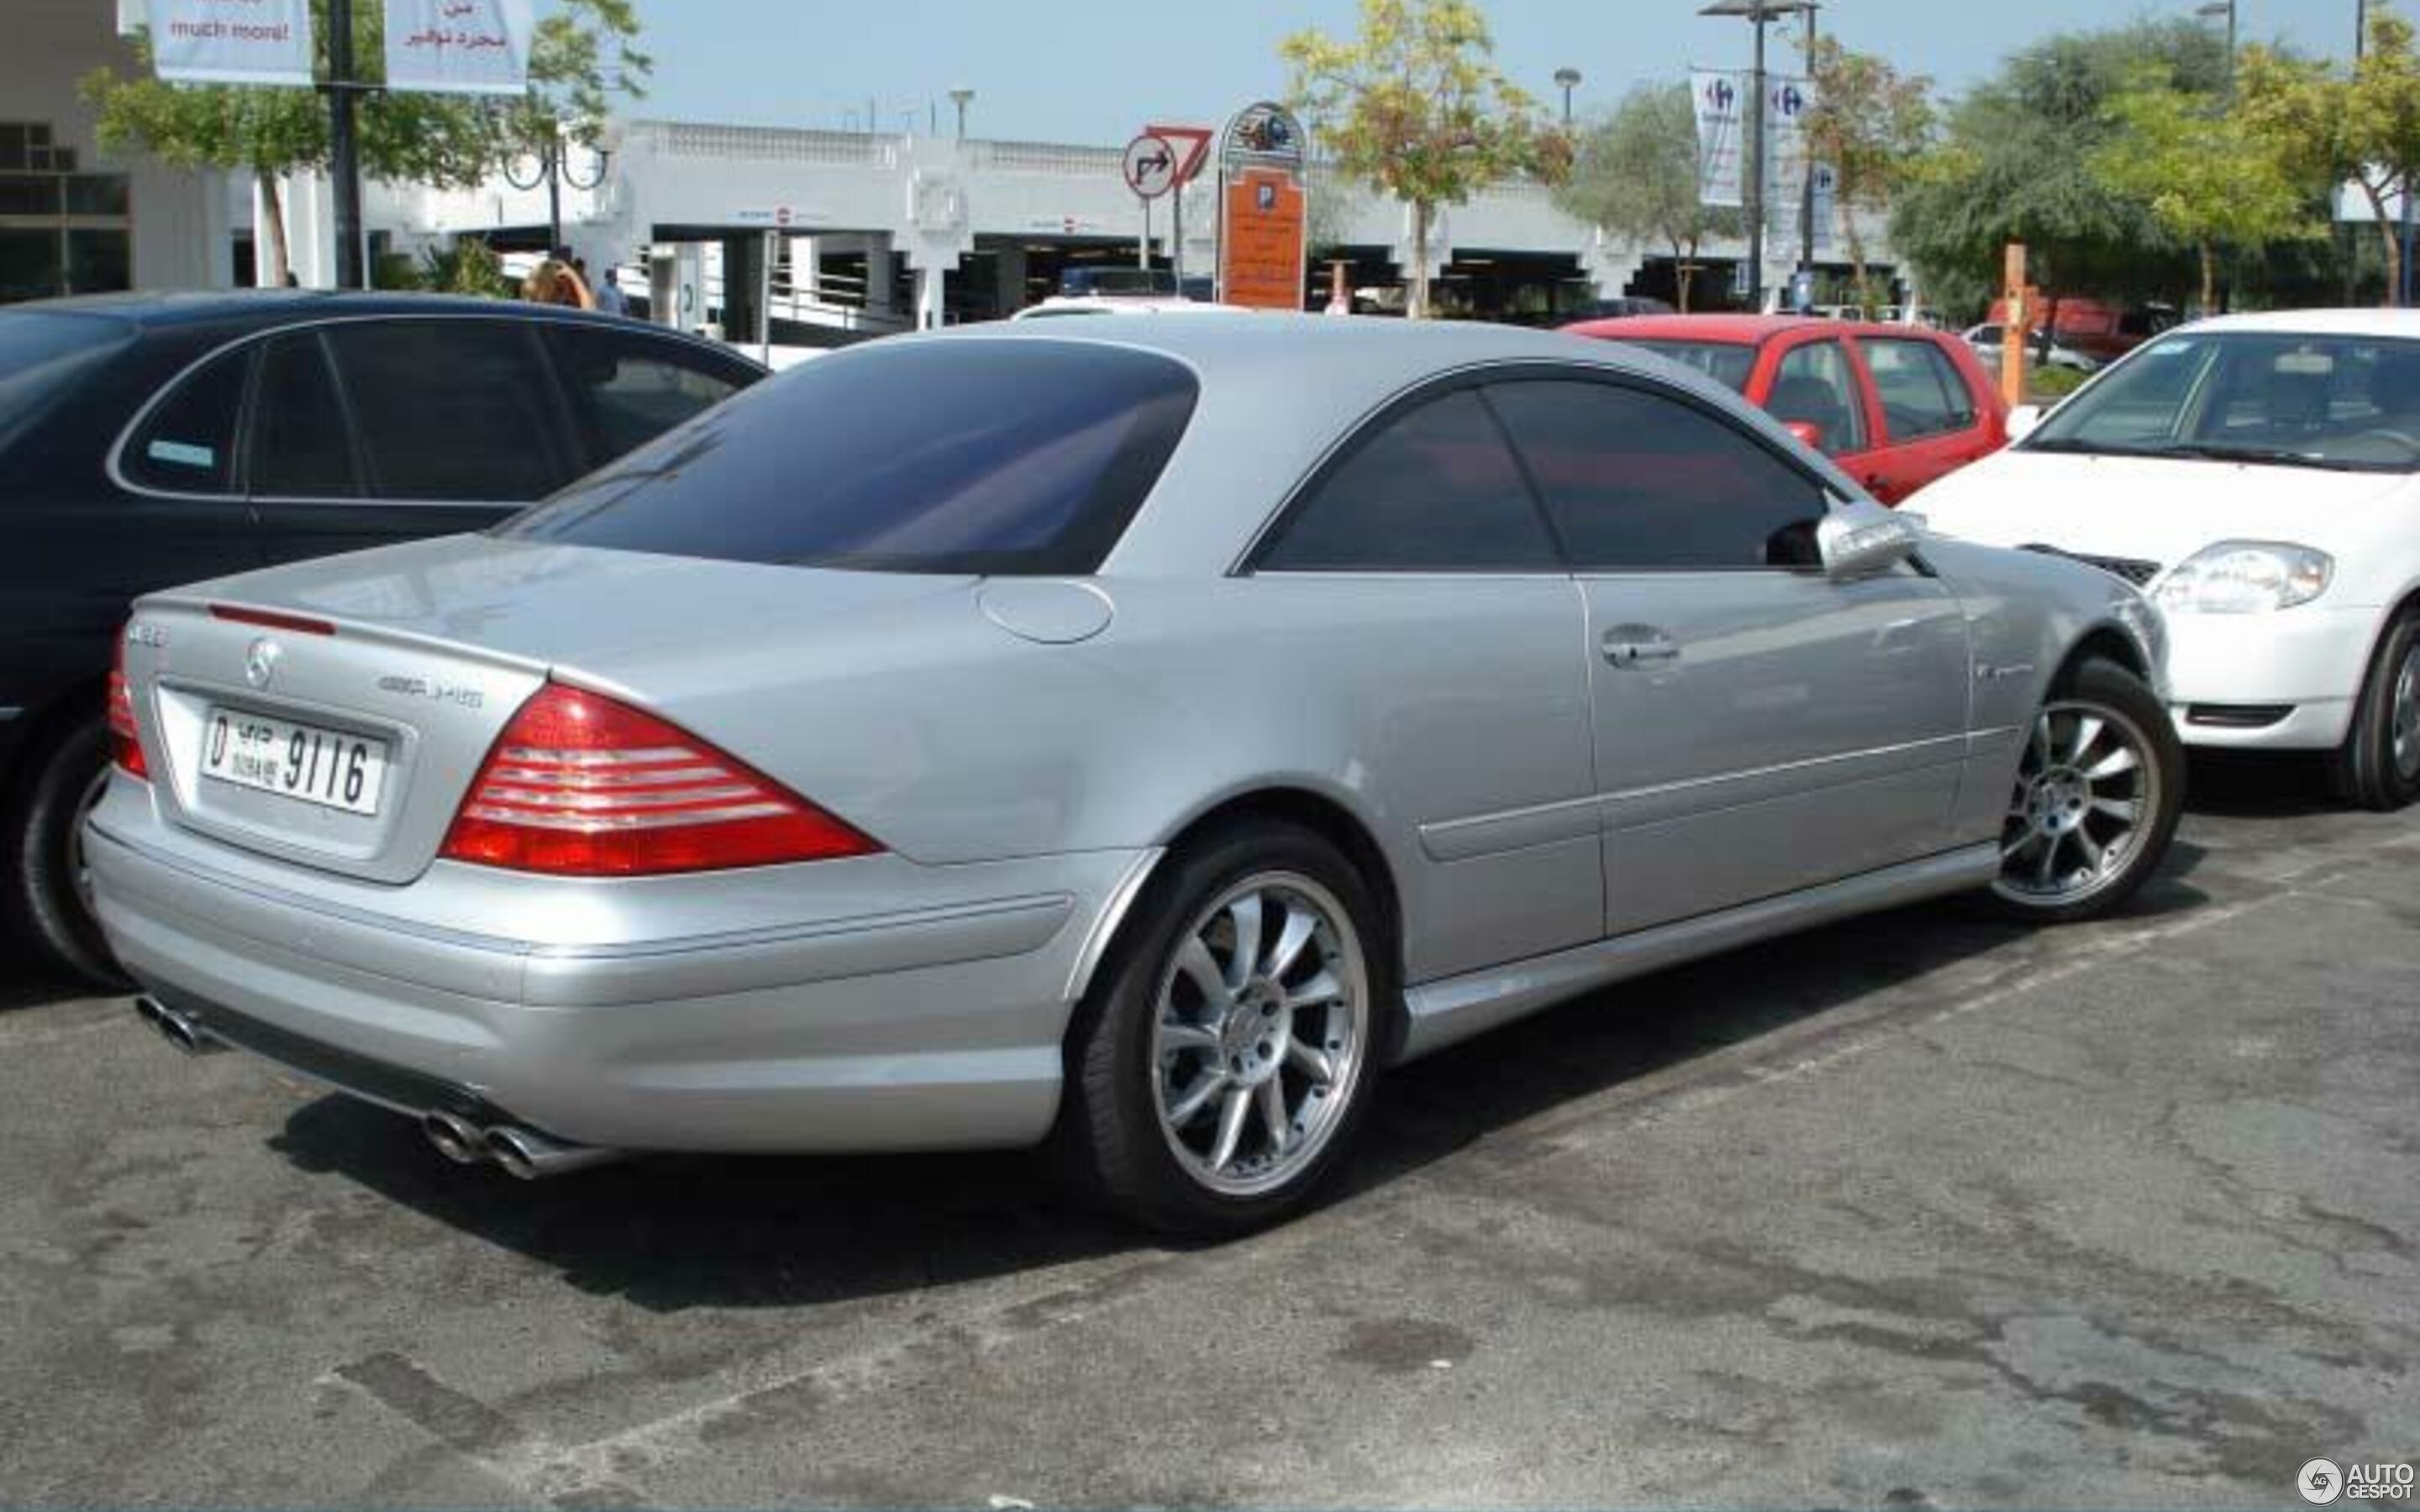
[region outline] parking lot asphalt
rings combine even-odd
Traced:
[[[2120,919],[2031,936],[1938,905],[1875,917],[1627,985],[1410,1067],[1388,1082],[1368,1154],[1336,1200],[1286,1228],[1218,1248],[1167,1249],[1057,1198],[1025,1156],[644,1163],[535,1184],[443,1165],[407,1121],[294,1084],[247,1057],[178,1057],[114,1001],[0,974],[0,1504],[861,1504],[2282,1505],[2304,1459],[2409,1459],[2420,1443],[2420,817],[2340,813],[2294,768],[2197,770],[2198,795],[2165,872]]]

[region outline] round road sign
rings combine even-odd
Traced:
[[[1125,149],[1123,163],[1124,177],[1130,190],[1140,197],[1148,200],[1163,196],[1174,187],[1179,164],[1176,151],[1168,141],[1158,136],[1146,133],[1134,139]]]

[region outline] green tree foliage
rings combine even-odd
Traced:
[[[1578,133],[1570,177],[1554,189],[1556,204],[1571,216],[1636,243],[1653,241],[1668,246],[1677,263],[1679,307],[1688,310],[1697,252],[1706,239],[1739,234],[1740,217],[1737,210],[1707,208],[1700,202],[1701,161],[1694,107],[1688,85],[1676,83],[1667,85],[1641,85],[1628,92],[1609,115]]]
[[[1410,314],[1424,317],[1429,304],[1428,240],[1435,212],[1439,206],[1461,203],[1491,183],[1523,174],[1556,182],[1569,171],[1570,144],[1563,132],[1542,122],[1535,100],[1509,82],[1494,65],[1492,39],[1482,15],[1472,0],[1361,0],[1359,35],[1348,42],[1311,29],[1293,35],[1280,47],[1292,73],[1291,100],[1343,171],[1412,207],[1414,270]]]
[[[614,93],[637,97],[650,61],[626,45],[639,28],[630,0],[565,0],[538,24],[532,45],[528,96],[503,103],[478,97],[377,90],[360,97],[357,147],[364,174],[380,180],[457,188],[474,185],[510,155],[541,138],[535,122],[550,110],[581,139],[591,140]],[[323,95],[306,88],[171,84],[156,78],[147,34],[136,36],[137,69],[131,77],[104,66],[80,81],[79,89],[99,114],[98,137],[105,151],[147,153],[175,167],[249,171],[263,192],[271,281],[283,283],[289,259],[277,184],[280,176],[327,168],[331,160],[329,111]],[[358,0],[353,8],[356,81],[374,86],[383,82],[383,7],[375,0]],[[314,0],[315,37],[327,36],[326,0]],[[619,53],[619,70],[607,69],[608,53]]]
[[[1844,48],[1835,38],[1819,38],[1807,61],[1816,100],[1804,124],[1810,155],[1835,168],[1838,204],[1843,208],[1846,238],[1859,302],[1870,311],[1874,303],[1858,211],[1885,212],[1909,183],[1914,167],[1930,146],[1937,123],[1928,77],[1900,74],[1885,59]]]
[[[2240,75],[2240,108],[2249,129],[2260,133],[2305,185],[2324,192],[2348,181],[2357,186],[2369,207],[2385,260],[2388,300],[2399,284],[2401,257],[2397,225],[2389,219],[2386,205],[2420,176],[2420,59],[2415,59],[2413,25],[2376,0],[2369,10],[2366,51],[2357,67],[2349,69],[2296,60],[2258,47],[2246,50]]]
[[[2226,65],[2224,40],[2205,24],[2183,20],[2139,23],[2115,30],[2058,36],[2018,53],[1950,114],[1946,141],[1912,167],[1891,208],[1892,244],[1916,264],[1926,285],[1939,292],[1996,289],[2004,245],[2012,240],[2028,244],[2032,278],[2050,292],[2129,297],[2183,285],[2190,251],[2136,196],[2118,191],[2093,169],[2096,159],[2121,129],[2110,108],[2132,85],[2155,75],[2167,87],[2216,100],[2225,86]]]
[[[2291,175],[2273,135],[2254,127],[2242,110],[2216,108],[2209,97],[2186,94],[2152,70],[2112,102],[2108,114],[2117,130],[2093,159],[2092,168],[2114,192],[2143,202],[2166,233],[2195,248],[2198,257],[2200,307],[2206,314],[2216,310],[2217,252],[2221,243],[2246,250],[2316,230],[2308,216],[2312,198]]]

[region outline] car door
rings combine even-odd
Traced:
[[[1628,933],[1780,895],[1946,849],[1965,743],[1967,648],[1962,611],[1943,584],[1912,566],[1859,581],[1831,582],[1817,565],[1813,530],[1830,503],[1825,490],[1779,449],[1699,399],[1647,383],[1595,376],[1539,376],[1497,382],[1487,393],[1544,499],[1585,595],[1608,933]]]
[[[1862,391],[1844,343],[1838,337],[1824,335],[1790,338],[1766,359],[1771,366],[1762,388],[1761,407],[1786,424],[1811,427],[1815,446],[1851,471],[1869,446],[1869,420]]]
[[[1879,501],[1895,505],[1931,482],[1995,450],[2002,441],[1992,409],[1978,400],[1966,375],[1946,350],[1928,338],[1913,334],[1904,337],[1862,333],[1855,339],[1862,370],[1872,388],[1878,411],[1879,437],[1874,448],[1849,469]]]
[[[1506,440],[1470,381],[1410,397],[1371,420],[1313,478],[1253,555],[1237,633],[1220,659],[1251,670],[1236,687],[1281,688],[1318,706],[1305,723],[1352,732],[1337,775],[1389,820],[1408,982],[1429,980],[1595,941],[1604,924],[1582,603]]]
[[[269,560],[287,561],[485,528],[585,471],[557,384],[532,322],[504,317],[436,316],[345,320],[283,332],[263,349],[247,442],[247,481]]]

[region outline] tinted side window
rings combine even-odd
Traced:
[[[1060,575],[1095,572],[1154,487],[1189,423],[1199,388],[1191,371],[1166,357],[1103,345],[1042,338],[870,346],[823,358],[753,389],[603,469],[501,529],[505,535],[730,561],[910,572]]]
[[[592,465],[613,460],[723,400],[754,378],[749,370],[662,340],[571,325],[551,326],[546,333]]]
[[[1859,393],[1843,347],[1836,340],[1803,344],[1787,351],[1777,367],[1775,381],[1765,407],[1777,420],[1812,424],[1820,433],[1822,449],[1831,455],[1855,453],[1865,448],[1865,424]]]
[[[234,489],[238,420],[256,349],[250,346],[217,358],[183,379],[156,408],[127,444],[119,462],[125,480],[139,486],[183,493],[224,494]]]
[[[1930,343],[1901,338],[1862,338],[1862,344],[1893,440],[1905,440],[1965,429],[1973,424],[1977,416],[1966,385],[1948,359]]]
[[[1475,390],[1461,390],[1384,421],[1295,508],[1258,564],[1270,570],[1560,570],[1561,563],[1505,438]]]
[[[1575,565],[1584,570],[1684,569],[1719,570],[1814,565],[1812,527],[1827,507],[1820,487],[1750,437],[1691,405],[1636,388],[1581,381],[1511,381],[1489,389],[1490,397],[1534,477]]]
[[[553,380],[526,325],[504,320],[459,318],[430,320],[404,319],[333,326],[328,333],[360,433],[373,495],[381,498],[506,502],[535,501],[566,483],[574,471],[560,455]]]
[[[262,351],[250,427],[247,486],[255,496],[313,499],[355,497],[360,491],[351,440],[321,341],[317,332],[303,332],[272,338]]]

